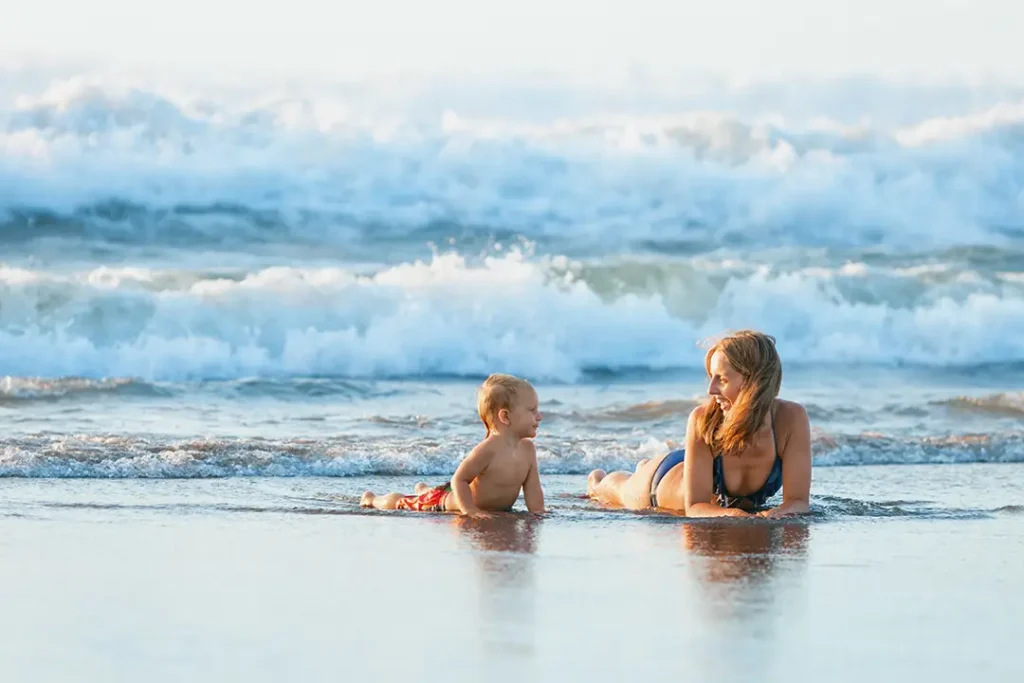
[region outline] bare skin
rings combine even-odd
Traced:
[[[588,496],[609,507],[620,508],[637,511],[651,509],[650,498],[650,490],[654,475],[661,463],[668,454],[656,458],[640,460],[633,473],[619,471],[605,474],[604,470],[594,470],[588,476]],[[668,471],[663,477],[656,490],[659,508],[669,510],[683,510],[685,505],[682,486],[683,468],[680,464]]]
[[[688,425],[686,445],[687,457],[682,465],[685,514],[690,517],[712,517],[721,516],[748,517],[752,516],[773,517],[804,513],[809,510],[809,496],[811,465],[809,424],[806,412],[801,405],[793,402],[776,399],[774,409],[778,447],[783,469],[783,501],[780,506],[755,513],[741,508],[723,508],[716,501],[713,492],[713,455],[708,445],[697,435],[696,425],[705,407],[698,407],[691,414]],[[774,464],[775,448],[770,415],[755,435],[752,445],[740,455],[723,456],[722,469],[725,488],[733,496],[749,495],[759,490],[767,479]]]
[[[460,463],[451,480],[451,494],[446,497],[444,510],[482,518],[494,512],[511,510],[522,490],[528,511],[536,513],[544,513],[544,498],[537,465],[536,448],[532,438],[536,436],[542,416],[538,408],[536,392],[523,397],[510,408],[499,411],[489,435]],[[361,506],[379,509],[395,509],[403,494],[395,493],[376,495],[368,491],[362,497]],[[426,484],[416,484],[415,495],[420,495],[429,489]]]
[[[713,493],[713,456],[709,447],[698,434],[697,425],[705,407],[701,405],[692,411],[688,421],[684,462],[669,469],[655,490],[660,509],[695,517],[718,516],[752,516],[749,510],[720,507]],[[755,513],[763,518],[805,513],[808,509],[811,466],[809,421],[805,409],[797,403],[775,398],[772,411],[778,440],[779,455],[783,464],[783,503],[779,507]],[[604,505],[634,510],[651,509],[650,488],[655,472],[666,455],[658,458],[640,461],[633,473],[594,471],[588,476],[588,495]],[[769,415],[756,433],[750,446],[742,454],[725,457],[722,464],[725,487],[733,496],[749,495],[759,490],[768,478],[775,461],[775,444],[771,427],[773,418]],[[737,398],[743,385],[743,378],[729,364],[722,353],[716,352],[712,357],[708,396],[727,412]]]

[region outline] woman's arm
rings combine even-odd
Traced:
[[[757,513],[761,517],[780,517],[790,515],[807,513],[809,509],[809,499],[811,479],[811,447],[809,419],[806,410],[800,404],[787,402],[777,415],[786,426],[787,436],[780,455],[783,462],[783,503],[777,507]]]
[[[734,508],[724,508],[715,503],[710,502],[713,497],[713,457],[709,447],[698,434],[698,426],[704,407],[700,406],[692,411],[688,420],[686,436],[686,454],[684,462],[684,488],[685,512],[687,517],[749,517],[750,513]]]

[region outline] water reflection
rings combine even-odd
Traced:
[[[471,544],[475,549],[487,552],[500,553],[533,554],[536,549],[536,537],[543,518],[535,515],[505,513],[483,518],[475,518],[459,515],[453,517],[453,524],[458,530],[461,536]]]
[[[683,546],[690,555],[689,565],[699,588],[698,613],[702,615],[711,640],[704,649],[715,657],[730,657],[739,661],[758,662],[762,674],[772,671],[781,664],[775,661],[778,639],[784,637],[786,621],[795,619],[804,606],[800,598],[804,584],[802,578],[807,559],[811,527],[804,521],[748,522],[742,523],[716,522],[684,524],[682,534]]]
[[[697,557],[698,579],[708,586],[731,586],[735,589],[751,589],[769,582],[779,570],[801,564],[806,558],[810,528],[806,522],[707,522],[683,524],[683,544],[685,549]]]
[[[776,660],[780,641],[788,638],[786,624],[795,619],[804,608],[801,597],[804,585],[802,578],[808,555],[811,527],[804,521],[752,521],[734,522],[702,521],[683,524],[682,540],[698,592],[696,617],[702,623],[702,634],[698,649],[712,661],[732,661],[746,668],[755,667],[759,676],[768,679],[785,676],[786,662]]]
[[[534,653],[535,607],[534,571],[533,564],[542,519],[538,516],[507,513],[480,519],[457,516],[453,518],[452,523],[464,544],[472,550],[478,576],[478,597],[481,646],[488,655],[515,658],[518,665],[522,665],[524,657],[531,658]]]

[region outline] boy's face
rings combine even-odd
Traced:
[[[509,426],[512,432],[521,438],[531,438],[537,435],[538,427],[543,417],[539,409],[539,400],[536,392],[531,389],[518,395],[509,412]]]

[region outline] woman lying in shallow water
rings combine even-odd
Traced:
[[[776,398],[781,385],[782,368],[773,337],[756,331],[740,331],[722,339],[709,349],[704,362],[709,379],[709,401],[691,411],[687,426],[685,448],[658,458],[641,460],[633,473],[594,471],[588,476],[588,495],[606,505],[636,510],[657,508],[683,512],[690,517],[757,515],[771,517],[808,512],[811,474],[810,430],[806,411],[800,404]],[[783,501],[778,507],[765,509],[766,502],[782,489]]]

